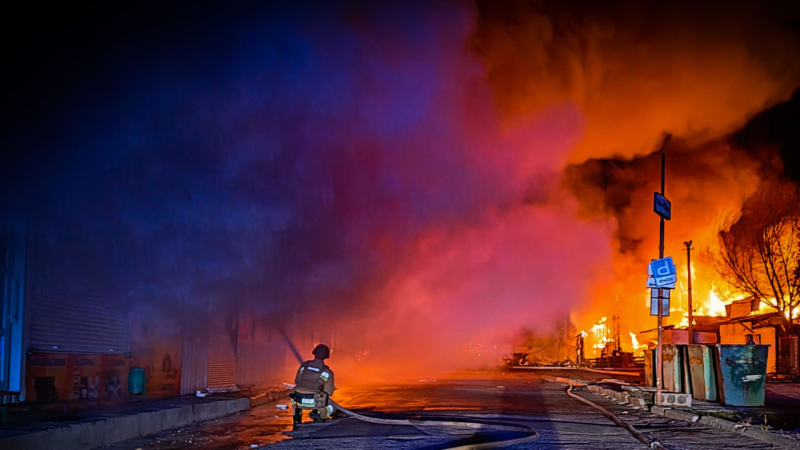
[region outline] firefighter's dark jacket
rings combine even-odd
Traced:
[[[313,394],[317,392],[324,391],[328,396],[332,395],[335,389],[334,378],[334,373],[322,360],[314,359],[303,363],[298,370],[295,379],[295,392],[303,394]]]

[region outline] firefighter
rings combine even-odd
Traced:
[[[328,400],[335,390],[333,371],[323,362],[330,357],[330,350],[328,346],[321,344],[315,347],[313,351],[314,359],[302,363],[295,376],[295,388],[290,395],[293,407],[293,423],[296,425],[302,422],[303,409],[311,409],[309,416],[314,422],[322,422],[330,417],[334,410],[334,406],[329,404]]]

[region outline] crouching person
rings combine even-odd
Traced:
[[[302,363],[295,377],[295,387],[290,396],[293,407],[293,423],[296,425],[302,422],[303,409],[311,410],[309,417],[315,422],[322,422],[330,417],[334,411],[333,405],[329,404],[329,399],[335,389],[333,371],[323,362],[330,357],[330,349],[325,345],[320,344],[313,349],[314,359]]]

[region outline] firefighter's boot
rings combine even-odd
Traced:
[[[293,417],[293,424],[294,426],[298,425],[302,423],[302,410],[299,408],[295,407]]]
[[[309,417],[316,423],[320,423],[324,422],[324,420],[321,416],[319,412],[320,411],[315,410],[311,412],[310,411]]]

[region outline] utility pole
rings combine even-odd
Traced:
[[[684,242],[685,247],[686,245],[687,257],[687,271],[688,293],[688,343],[693,345],[693,298],[691,272],[691,250],[692,240]]]

